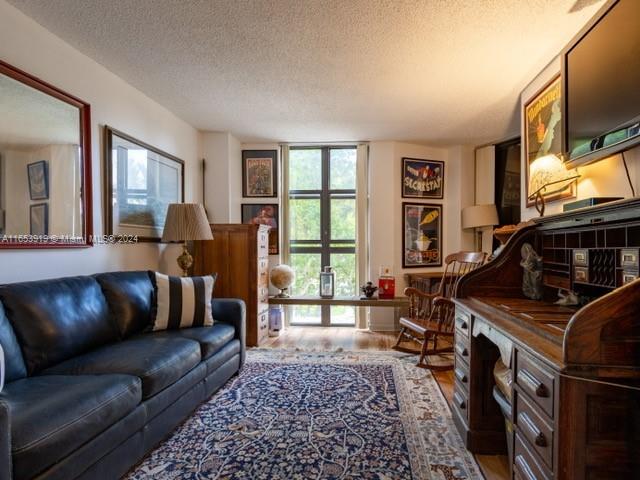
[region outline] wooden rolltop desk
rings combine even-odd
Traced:
[[[512,236],[502,252],[494,260],[462,278],[456,297],[454,420],[469,450],[475,453],[494,454],[505,453],[509,441],[512,478],[522,480],[545,479],[640,479],[640,281],[638,277],[640,242],[640,199],[631,199],[538,219]],[[540,301],[524,298],[521,248],[528,242],[543,259],[544,296]],[[513,380],[508,418],[513,426],[505,441],[505,419],[493,392],[495,384],[493,371],[498,357],[511,369]],[[577,292],[584,306],[562,306],[555,304],[559,288]]]

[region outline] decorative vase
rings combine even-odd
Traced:
[[[333,298],[335,293],[335,273],[333,271],[331,266],[325,266],[324,271],[320,272],[320,298]]]

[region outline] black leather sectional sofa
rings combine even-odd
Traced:
[[[150,322],[153,288],[147,272],[116,272],[88,276],[12,284],[0,287],[0,342],[5,354],[6,383],[0,394],[0,480],[47,479],[115,479],[121,476],[242,367],[245,353],[245,307],[243,301],[232,299],[213,299],[214,326],[162,332],[144,332]]]

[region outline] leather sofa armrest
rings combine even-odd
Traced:
[[[11,445],[10,413],[8,404],[0,398],[0,480],[12,480],[12,468]]]
[[[244,301],[239,299],[225,298],[216,298],[212,300],[212,315],[214,319],[231,325],[235,328],[236,334],[235,338],[239,339],[241,344],[240,359],[240,367],[244,364],[246,353],[246,309]]]
[[[4,385],[5,374],[4,353],[4,352],[1,344],[0,347],[0,391],[1,393]]]

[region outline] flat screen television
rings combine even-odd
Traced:
[[[630,148],[640,142],[640,0],[620,0],[608,2],[592,20],[573,40],[562,53],[564,112],[564,148],[569,166],[589,163]]]

